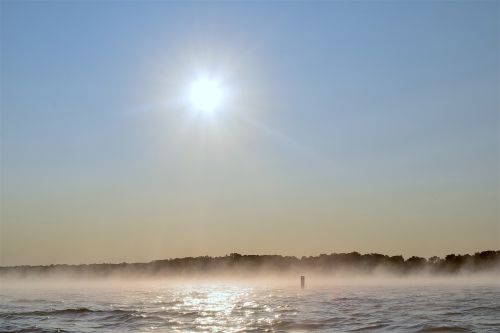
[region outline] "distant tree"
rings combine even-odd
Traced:
[[[442,259],[436,256],[432,256],[434,257],[430,257],[428,260],[429,263],[434,265],[438,264],[441,260]]]
[[[413,256],[406,260],[405,265],[408,268],[406,269],[412,270],[419,269],[423,268],[427,261],[425,258],[414,256]]]
[[[421,264],[426,263],[426,259],[421,257],[413,256],[408,259],[407,260],[408,263],[417,264]]]
[[[403,264],[404,260],[403,256],[402,255],[398,255],[396,256],[391,256],[389,259],[389,261],[393,264]]]

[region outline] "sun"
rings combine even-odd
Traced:
[[[212,78],[206,77],[200,77],[191,84],[189,94],[190,100],[194,109],[208,114],[211,114],[221,107],[222,102],[223,98],[223,90],[221,84],[218,80]]]

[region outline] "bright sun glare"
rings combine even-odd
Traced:
[[[191,84],[190,91],[190,99],[193,106],[196,110],[201,111],[205,113],[211,113],[217,110],[221,105],[223,97],[223,93],[220,82],[214,79],[203,77],[198,79]]]

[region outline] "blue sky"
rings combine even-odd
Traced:
[[[498,248],[499,242],[499,5],[496,1],[470,2],[238,2],[5,2],[1,3],[1,66],[2,192],[1,259],[3,264],[150,260],[158,258],[236,252],[251,253],[312,254],[353,250],[423,256]],[[236,93],[213,120],[195,117],[178,100],[200,70],[222,76]]]

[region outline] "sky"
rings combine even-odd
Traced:
[[[177,257],[238,253],[251,254],[314,255],[322,253],[351,252],[433,256],[500,248],[499,179],[500,10],[498,1],[352,2],[124,2],[0,1],[1,182],[0,265],[113,262],[140,262]],[[194,108],[188,97],[191,85],[202,76],[219,83],[225,97],[210,115]]]

